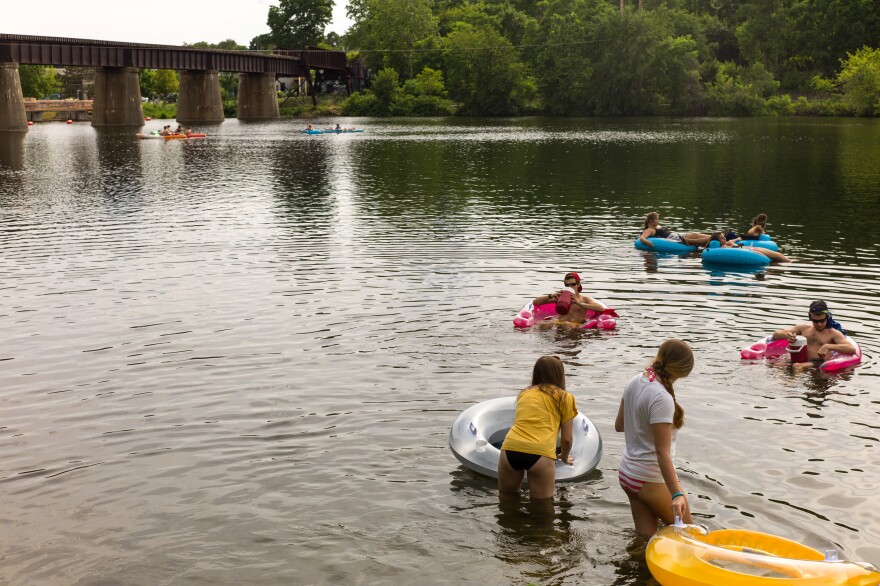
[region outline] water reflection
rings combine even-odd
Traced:
[[[24,165],[24,143],[26,135],[25,133],[0,132],[0,172],[5,170],[14,171],[19,171],[23,169]]]
[[[576,534],[572,529],[572,522],[577,519],[572,512],[573,504],[567,499],[564,491],[558,491],[558,498],[533,501],[521,495],[499,495],[498,511],[495,517],[498,527],[495,537],[495,557],[512,565],[523,566],[522,573],[526,577],[547,583],[571,567],[570,559],[580,557],[579,544]]]

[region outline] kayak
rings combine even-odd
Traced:
[[[345,129],[325,128],[322,132],[329,133],[358,133],[363,132],[363,129],[353,129],[355,128]]]
[[[159,139],[164,138],[164,137],[158,134],[152,134],[154,133],[145,134],[139,133],[135,136],[140,139]]]
[[[318,129],[305,129],[301,131],[304,134],[313,135],[317,135],[325,133],[323,132],[325,131]]]
[[[206,134],[199,133],[195,133],[185,134],[179,133],[181,134],[174,134],[162,136],[162,138],[169,139],[180,139],[201,138],[205,138]]]

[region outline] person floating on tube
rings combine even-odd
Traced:
[[[565,289],[535,298],[533,304],[537,306],[549,303],[555,303],[559,322],[574,325],[582,325],[587,319],[587,311],[618,317],[617,313],[612,309],[586,295],[582,295],[583,289],[579,275],[575,272],[570,272],[565,275],[564,280]]]
[[[776,340],[787,339],[790,344],[789,348],[793,362],[820,362],[830,359],[833,351],[840,354],[856,354],[856,348],[847,340],[840,324],[834,320],[826,302],[822,300],[816,300],[810,304],[808,314],[809,323],[802,323],[790,328],[773,331],[772,337]]]

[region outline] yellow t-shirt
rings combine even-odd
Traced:
[[[561,424],[574,418],[578,413],[573,395],[561,389],[556,390],[562,396],[557,400],[534,386],[520,393],[516,401],[515,420],[513,425],[506,436],[501,449],[539,455],[555,459],[557,454],[557,439]]]

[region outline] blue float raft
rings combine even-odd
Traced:
[[[653,243],[653,247],[646,245],[638,238],[633,242],[636,249],[647,251],[682,254],[696,251],[697,247],[684,244],[671,239],[663,238],[650,237],[646,239]]]
[[[771,262],[770,258],[760,253],[748,249],[748,247],[722,247],[718,241],[712,241],[706,249],[702,252],[701,256],[703,264],[722,265],[733,265],[754,267],[767,265]]]
[[[773,251],[778,252],[780,247],[766,234],[762,234],[758,239],[745,239],[739,240],[736,244],[744,248],[753,247],[762,248]]]

